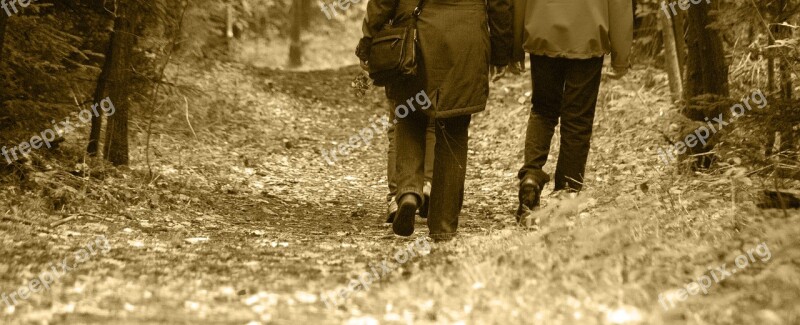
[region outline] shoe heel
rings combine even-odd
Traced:
[[[424,201],[422,205],[421,205],[419,209],[419,213],[422,218],[427,218],[429,213],[429,207],[430,197],[429,195],[425,195]]]
[[[431,196],[432,185],[430,182],[426,181],[423,187],[423,202],[421,202],[421,205],[419,209],[419,213],[422,218],[427,218],[429,214],[429,204]]]
[[[411,236],[414,232],[415,217],[418,206],[417,198],[412,194],[406,194],[399,200],[398,205],[399,205],[398,210],[393,222],[393,229],[394,233],[400,236]]]
[[[387,212],[387,217],[385,221],[385,223],[393,223],[394,220],[396,216],[398,209],[397,203],[394,197],[392,197],[390,202],[388,203]]]

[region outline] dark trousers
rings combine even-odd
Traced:
[[[525,145],[524,164],[519,173],[519,178],[531,177],[541,185],[549,181],[549,176],[541,170],[547,160],[556,125],[560,123],[561,141],[555,175],[554,190],[571,190],[580,191],[583,185],[586,163],[588,156],[597,99],[601,78],[603,58],[579,59],[553,58],[543,56],[531,55],[531,71],[533,83],[532,109],[528,122]]]
[[[396,164],[395,128],[393,123],[387,130],[388,147],[387,154],[387,177],[389,190],[388,199],[397,197]],[[435,133],[433,119],[430,119],[427,129],[426,140],[426,148],[424,168],[425,182],[432,182],[433,166],[434,159]],[[392,105],[392,101],[389,101],[390,110],[388,112],[390,120],[394,119],[395,115],[395,106]]]
[[[468,138],[468,129],[471,119],[470,115],[435,120],[435,141],[431,199],[429,206],[429,216],[427,220],[430,234],[433,239],[449,239],[455,235],[463,202],[467,158]],[[427,129],[430,118],[419,110],[401,119],[397,123],[395,133],[396,146],[398,198],[410,193],[416,195],[421,203],[425,165],[425,155],[427,143]]]

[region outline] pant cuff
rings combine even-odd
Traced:
[[[455,238],[456,234],[457,233],[439,233],[437,234],[429,234],[429,237],[435,242],[446,242],[451,240]]]
[[[416,195],[419,203],[422,204],[424,197],[422,191],[419,190],[415,188],[410,188],[408,189],[399,189],[397,192],[396,198],[394,199],[398,200],[406,194],[412,194]]]
[[[550,176],[542,170],[538,169],[532,169],[534,170],[529,170],[524,173],[519,179],[523,181],[527,178],[532,179],[538,186],[542,187],[550,181]]]

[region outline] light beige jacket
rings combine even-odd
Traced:
[[[578,59],[586,59],[611,54],[611,63],[614,68],[628,68],[633,35],[633,12],[631,0],[516,0],[515,11],[524,8],[524,34],[522,47],[526,52],[537,55]],[[519,22],[515,21],[516,29],[521,29]]]

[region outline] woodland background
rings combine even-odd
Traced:
[[[366,3],[361,1],[330,21],[312,1],[40,0],[10,16],[0,11],[0,145],[15,146],[73,113],[110,97],[118,112],[60,138],[55,148],[38,150],[10,164],[0,162],[0,290],[8,293],[97,234],[109,237],[111,254],[81,267],[62,280],[62,284],[15,307],[0,305],[0,323],[288,323],[297,321],[450,323],[456,321],[522,323],[565,323],[798,324],[800,293],[799,161],[800,143],[800,0],[721,0],[698,4],[668,20],[657,1],[635,0],[636,28],[632,74],[622,81],[603,81],[591,159],[592,189],[583,198],[545,206],[538,231],[521,230],[513,224],[514,174],[519,164],[532,84],[524,73],[493,84],[489,110],[475,119],[461,242],[433,249],[433,254],[402,268],[395,276],[336,310],[325,310],[317,294],[337,287],[404,243],[381,224],[385,191],[385,141],[329,167],[318,150],[343,140],[385,112],[381,89],[359,90],[357,58],[353,55]],[[657,293],[674,288],[761,240],[769,242],[776,259],[736,277],[705,298],[696,297],[670,313],[660,310]],[[729,107],[758,88],[768,96],[769,107],[740,118],[733,127],[714,135],[708,146],[693,148],[670,166],[663,166],[655,150],[683,139],[707,118],[730,113]]]
[[[364,13],[365,3],[355,4],[330,20],[309,0],[282,1],[253,0],[231,1],[99,1],[39,1],[12,17],[0,15],[0,43],[3,49],[0,70],[1,136],[4,144],[25,138],[29,130],[38,130],[72,110],[98,102],[107,96],[120,101],[120,113],[106,124],[113,129],[101,139],[102,120],[96,117],[90,132],[88,154],[94,156],[103,140],[121,146],[105,148],[107,159],[120,166],[128,163],[128,122],[146,124],[147,133],[175,109],[180,109],[181,96],[191,95],[192,89],[166,80],[165,71],[177,62],[243,62],[256,67],[273,67],[305,70],[337,67],[355,63],[352,54],[352,43],[359,37],[358,24]],[[634,63],[663,69],[668,72],[673,100],[683,100],[679,108],[685,116],[698,120],[725,106],[725,100],[748,89],[762,89],[778,101],[771,101],[774,114],[792,111],[798,56],[798,1],[784,0],[757,1],[737,0],[690,7],[689,11],[679,10],[673,21],[662,14],[662,3],[655,1],[634,1],[636,14],[636,41]],[[775,131],[793,129],[793,113],[772,126],[768,148],[773,147]],[[793,132],[783,132],[778,151],[785,151],[796,145]],[[119,141],[110,141],[108,134],[115,134]]]

